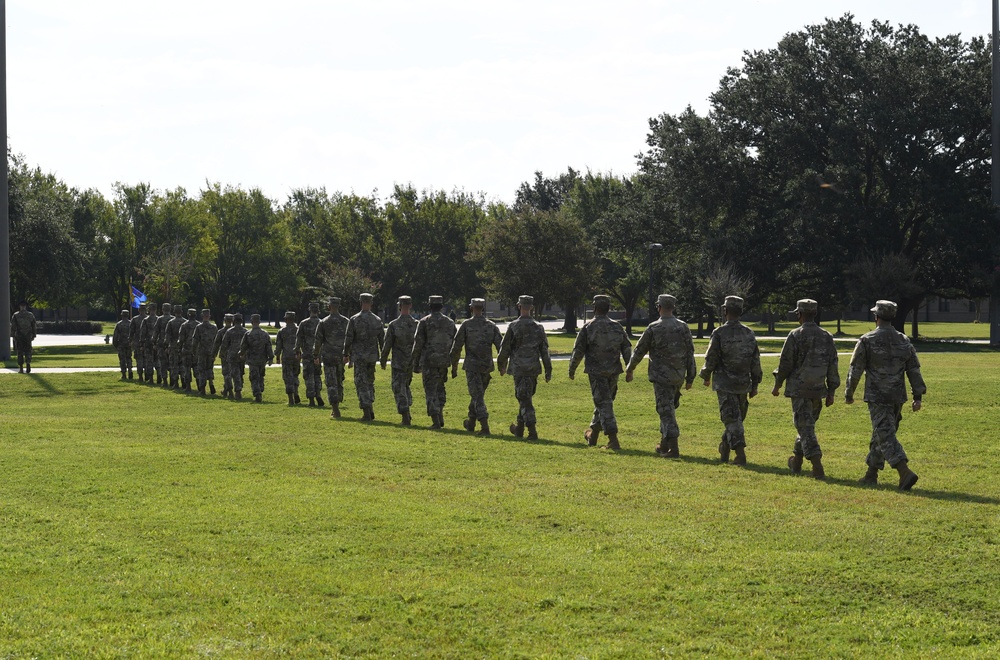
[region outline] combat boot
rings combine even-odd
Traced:
[[[133,373],[132,369],[129,369],[128,372],[128,380],[133,380]]]
[[[588,445],[592,447],[597,446],[598,439],[600,435],[601,431],[600,427],[596,426],[591,426],[587,428],[584,434],[584,438]]]
[[[316,407],[315,398],[313,397],[309,397],[308,400],[309,400],[308,407]]]
[[[518,422],[516,423],[512,423],[509,427],[511,434],[518,438],[524,438],[524,432],[525,428],[524,423]]]
[[[490,429],[487,418],[482,420],[480,420],[480,424],[481,428],[477,435],[486,436],[490,435]]]
[[[204,396],[206,395],[206,391],[205,386],[206,385],[202,384],[198,386],[198,391],[200,395]]]
[[[25,373],[23,365],[19,365],[19,369],[18,373],[20,374],[24,374]]]
[[[123,369],[121,372],[120,381],[125,381],[127,380],[126,373]]]
[[[431,429],[439,429],[443,427],[443,424],[439,422],[438,416],[436,413],[432,413],[430,416],[432,420]]]
[[[439,412],[438,414],[437,412],[437,417],[438,427],[440,428],[444,428],[445,424],[443,416],[443,412]]]
[[[528,440],[538,440],[538,437],[535,425],[528,425],[527,428],[528,432],[527,437]]]
[[[294,397],[292,394],[288,394],[288,406],[290,406],[290,407],[295,405]]]
[[[899,482],[898,486],[899,490],[906,491],[910,490],[918,480],[918,475],[908,468],[908,461],[904,460],[899,463],[895,468],[899,474]]]
[[[363,412],[362,421],[372,421],[373,417],[372,416],[371,408],[367,406],[363,406],[362,409]]]
[[[601,448],[613,451],[617,451],[621,449],[617,437],[617,433],[608,433],[608,443]]]
[[[745,466],[747,463],[747,459],[745,453],[745,447],[741,446],[741,447],[735,449],[735,457],[733,461],[733,465]]]
[[[340,419],[341,415],[338,403],[332,401],[331,405],[332,409],[331,416],[332,418],[336,418]]]
[[[788,459],[787,463],[790,470],[793,474],[800,474],[803,463],[803,454],[799,452],[794,452]]]
[[[262,393],[255,393],[254,396],[254,401],[257,403],[262,403]]]
[[[661,438],[661,441],[654,448],[655,453],[659,456],[665,457],[669,451],[669,440],[666,438]]]
[[[860,484],[875,485],[878,483],[878,473],[879,471],[875,468],[869,466],[866,473],[859,481]]]
[[[316,405],[321,408],[325,406],[325,404],[323,398],[319,395],[317,395],[316,400]]]
[[[297,391],[295,391],[294,393],[293,391],[294,400],[295,404],[300,404],[301,400],[299,395]]]
[[[677,438],[667,439],[667,449],[663,456],[667,458],[680,458],[678,442]]]
[[[30,374],[31,372],[31,363],[29,362],[27,362],[26,367],[26,373]]]
[[[816,457],[809,459],[812,465],[812,477],[819,480],[825,480],[825,472],[821,460],[821,456],[817,455]]]
[[[720,456],[720,462],[724,463],[728,463],[730,454],[730,450],[727,439],[727,434],[724,432],[722,435],[722,439],[719,445],[718,449]]]
[[[237,390],[236,392],[235,390],[235,399],[238,400],[242,400],[242,392],[241,390]]]
[[[402,417],[402,425],[406,426],[410,426],[412,422],[410,412],[407,410],[401,413]]]
[[[214,385],[214,381],[208,381],[208,385],[210,389],[210,394],[215,395],[216,393],[216,389]]]
[[[475,418],[470,417],[463,420],[462,424],[465,429],[470,432],[474,432],[476,424]]]

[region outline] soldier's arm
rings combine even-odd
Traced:
[[[827,394],[828,398],[832,398],[839,387],[841,383],[839,373],[839,359],[837,353],[836,346],[832,336],[827,338],[828,346],[828,350],[831,357],[828,362],[826,379],[827,389]]]
[[[461,354],[467,338],[467,333],[466,329],[467,325],[463,323],[458,330],[454,339],[451,351],[452,369],[457,370]]]
[[[492,328],[493,330],[493,338],[492,342],[496,350],[499,351],[502,343],[502,336],[497,326],[494,324]]]
[[[426,329],[422,321],[418,323],[414,338],[414,343],[411,354],[412,369],[414,373],[420,373],[421,370],[420,361],[425,340]]]
[[[710,384],[712,375],[717,368],[719,363],[721,348],[719,339],[717,333],[713,332],[706,354],[704,364],[699,376],[704,382],[706,386]]]
[[[312,355],[316,360],[320,358],[323,343],[325,336],[325,327],[323,323],[317,324],[313,345],[311,348]]]
[[[540,329],[541,335],[541,340],[539,350],[545,374],[545,378],[546,382],[551,381],[552,367],[547,338],[543,329]]]
[[[271,340],[269,335],[265,331],[266,340],[265,338],[266,343],[266,347],[267,351],[266,352],[268,359],[269,363],[273,361],[275,354],[273,349]]]
[[[845,401],[848,403],[853,403],[853,396],[862,375],[866,369],[867,365],[867,348],[863,339],[859,339],[852,356],[845,388]]]
[[[571,355],[569,367],[569,379],[574,379],[576,370],[579,364],[583,359],[586,353],[588,345],[587,331],[587,327],[583,326],[574,343],[574,347]]]
[[[775,378],[774,389],[772,393],[776,395],[790,374],[795,364],[795,354],[797,345],[793,334],[789,334],[785,340],[780,354],[778,367],[772,372]]]
[[[760,361],[760,351],[755,336],[751,333],[752,348],[751,367],[751,372],[752,392],[757,390],[757,385],[762,381],[763,377],[762,369]]]
[[[632,354],[631,358],[628,362],[626,368],[627,373],[633,372],[643,358],[648,352],[651,341],[649,328],[647,327],[640,337]]]
[[[497,366],[501,375],[505,374],[511,347],[511,342],[512,334],[508,325],[508,331],[502,336],[497,355]]]
[[[380,358],[381,369],[385,369],[389,355],[395,340],[392,328],[390,328],[388,332],[385,333],[385,339],[381,346]]]
[[[919,360],[915,350],[911,344],[909,347],[909,355],[905,364],[905,372],[910,384],[912,392],[912,396],[915,403],[920,402],[927,389],[921,374]]]
[[[343,353],[345,362],[349,361],[354,338],[354,334],[356,330],[356,325],[352,317],[348,322],[346,331],[344,349]]]
[[[685,380],[687,389],[690,389],[692,384],[697,376],[697,367],[694,355],[694,349],[693,338],[689,328],[685,327],[685,339],[687,346],[687,359]]]

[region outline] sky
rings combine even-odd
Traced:
[[[967,38],[989,34],[992,4],[984,0],[860,0],[817,2],[799,0],[521,1],[490,2],[427,0],[216,0],[153,2],[130,0],[7,0],[8,139],[12,150],[78,189],[95,188],[111,197],[114,184],[146,182],[161,190],[183,187],[193,196],[209,182],[259,188],[279,203],[302,186],[389,197],[395,184],[483,194],[488,200],[511,201],[519,184],[540,171],[552,177],[568,168],[628,175],[635,171],[635,156],[644,149],[649,118],[693,108],[703,114],[728,67],[739,67],[743,52],[772,49],[783,35],[851,12],[862,23],[915,24],[931,37],[958,33]]]

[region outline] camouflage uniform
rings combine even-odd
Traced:
[[[382,319],[370,311],[363,310],[350,318],[345,335],[344,355],[348,358],[354,370],[354,380],[360,408],[371,413],[375,398],[375,366],[378,362],[385,335]],[[363,294],[362,303],[372,303],[364,297],[371,294]]]
[[[10,321],[11,333],[17,354],[19,368],[26,363],[29,374],[32,354],[32,343],[36,336],[36,320],[32,313],[24,309],[14,313]]]
[[[239,351],[239,358],[241,362],[245,361],[249,367],[251,387],[256,400],[260,403],[264,388],[264,381],[266,366],[272,363],[274,356],[271,340],[269,334],[258,326],[243,334]]]
[[[344,363],[343,358],[346,335],[349,319],[335,311],[331,311],[329,315],[323,318],[317,326],[312,352],[313,358],[321,359],[325,372],[328,399],[333,409],[331,416],[339,416],[339,405],[343,400]],[[331,298],[331,305],[337,308],[340,302],[339,298]]]
[[[181,348],[178,341],[181,327],[186,321],[183,316],[183,308],[179,305],[174,305],[173,310],[174,315],[166,327],[169,381],[171,387],[179,387],[182,365]]]
[[[437,310],[419,320],[415,334],[412,356],[414,373],[421,373],[426,402],[427,414],[433,419],[433,427],[438,428],[443,427],[443,412],[446,401],[446,391],[445,386],[448,376],[448,369],[451,362],[451,351],[457,329],[454,321]],[[431,296],[428,302],[432,305],[439,305],[443,303],[441,296]]]
[[[231,383],[229,387],[230,397],[241,398],[244,382],[245,365],[240,355],[240,350],[243,338],[247,333],[241,317],[235,317],[233,327],[226,331],[222,341],[221,350],[225,353],[228,364]]]
[[[744,423],[748,410],[748,392],[756,394],[758,385],[762,379],[759,351],[753,331],[738,320],[730,320],[713,331],[703,367],[699,375],[702,380],[711,380],[713,389],[717,393],[721,420],[726,427],[720,446],[720,455],[727,461],[729,449],[742,451],[746,445]],[[727,296],[727,307],[742,311],[743,299]]]
[[[491,380],[491,373],[494,369],[493,352],[494,346],[498,352],[502,341],[501,334],[495,323],[481,314],[475,315],[462,323],[457,332],[452,350],[452,362],[453,374],[457,369],[459,361],[464,348],[465,354],[464,367],[470,399],[468,410],[468,419],[465,425],[468,430],[473,431],[477,420],[481,423],[484,433],[488,433],[488,412],[485,402],[485,394]],[[482,310],[484,303],[484,299],[473,299],[472,306]]]
[[[923,380],[916,351],[906,336],[885,323],[875,330],[864,335],[860,338],[852,356],[845,389],[845,397],[851,402],[862,375],[867,371],[864,400],[868,405],[873,430],[866,464],[876,473],[883,468],[886,461],[895,469],[905,468],[908,458],[896,436],[903,406],[907,399],[904,374],[909,381],[914,400],[920,402],[927,389]],[[890,302],[892,314],[887,320],[894,316],[896,306]],[[879,301],[878,306],[889,301]]]
[[[410,408],[412,404],[412,396],[410,387],[412,380],[412,352],[417,325],[417,321],[409,314],[402,314],[389,323],[380,357],[382,369],[384,369],[391,350],[392,372],[392,388],[398,413],[408,417]],[[401,302],[410,303],[409,296],[400,298]]]
[[[234,314],[224,314],[224,323],[223,327],[218,329],[213,345],[213,355],[220,357],[220,364],[224,387],[222,394],[224,397],[233,394],[233,382],[228,350],[223,350],[223,344],[226,334],[233,326]]]
[[[154,370],[156,366],[156,358],[155,345],[153,341],[153,331],[159,317],[155,313],[155,306],[151,306],[151,310],[143,319],[140,325],[139,332],[139,342],[140,350],[143,355],[143,380],[152,383],[154,376]]]
[[[180,379],[183,389],[187,390],[191,390],[192,373],[195,367],[195,360],[192,348],[192,342],[195,331],[200,323],[196,318],[197,313],[195,309],[188,309],[188,320],[183,323],[179,328],[177,346],[179,351],[181,363],[180,372]]]
[[[156,382],[159,384],[169,384],[169,361],[167,329],[169,324],[174,318],[171,314],[172,308],[169,303],[164,303],[162,307],[162,314],[157,319],[153,329],[152,339],[156,356]]]
[[[823,456],[815,431],[815,425],[821,413],[824,399],[832,398],[840,383],[837,352],[832,335],[811,320],[807,320],[790,332],[783,345],[778,366],[774,371],[776,391],[785,385],[785,396],[791,398],[793,419],[797,434],[793,449],[793,458],[789,461],[801,467],[801,461],[796,457],[803,457],[811,461]],[[800,300],[794,313],[804,311],[815,314],[817,310],[816,302],[808,299]]]
[[[140,343],[140,330],[142,322],[146,317],[147,313],[145,303],[140,305],[138,314],[132,317],[130,322],[129,339],[130,348],[133,354],[134,360],[135,370],[139,380],[143,379],[144,368],[145,362],[144,353]]]
[[[214,379],[214,365],[216,349],[215,344],[220,329],[211,321],[210,310],[202,310],[202,322],[197,325],[194,331],[191,344],[191,350],[194,357],[195,375],[199,392],[205,394],[206,385],[211,387],[211,393],[215,394]]]
[[[695,379],[697,371],[692,337],[688,324],[672,315],[659,318],[648,325],[638,341],[626,371],[630,373],[634,371],[645,355],[649,353],[648,380],[653,384],[656,409],[660,419],[660,444],[657,449],[658,453],[677,456],[674,444],[679,439],[680,431],[676,419],[676,409],[679,405],[682,386],[690,386]],[[674,296],[660,295],[657,304],[662,309],[673,309],[676,303]]]
[[[316,332],[320,323],[318,315],[318,303],[309,303],[310,316],[298,325],[295,342],[295,350],[302,360],[302,374],[306,390],[306,395],[311,406],[318,404],[322,407],[323,401],[321,396],[322,388],[322,374],[321,367],[315,364],[312,355]]]
[[[299,354],[297,350],[297,339],[298,329],[294,321],[294,312],[288,312],[285,316],[285,326],[276,334],[275,353],[282,367],[282,376],[286,393],[289,397],[289,406],[299,401],[298,395],[300,366]]]
[[[525,426],[532,430],[536,425],[536,415],[533,403],[533,397],[536,391],[538,377],[544,367],[546,381],[551,379],[552,368],[546,335],[542,325],[529,316],[520,316],[508,325],[506,332],[503,336],[497,357],[497,365],[501,372],[510,372],[514,380],[514,392],[519,405],[519,411],[511,432],[520,437]],[[533,305],[533,298],[529,296],[521,296],[518,304]]]
[[[609,436],[609,448],[616,448],[618,428],[613,405],[617,392],[619,375],[623,372],[621,359],[628,363],[631,357],[631,342],[621,325],[604,314],[595,314],[594,318],[583,326],[575,342],[569,365],[569,374],[572,379],[580,362],[585,360],[584,372],[588,375],[595,409],[589,427],[587,437],[589,443],[596,444],[596,434],[602,431]],[[607,296],[595,296],[595,303],[602,298],[607,302]]]
[[[122,318],[116,325],[113,333],[112,342],[112,346],[116,348],[119,361],[119,366],[121,373],[121,380],[132,379],[132,371],[131,346],[129,339],[129,335],[131,331],[131,322],[127,317],[128,312],[123,310]]]

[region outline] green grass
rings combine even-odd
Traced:
[[[624,451],[617,455],[585,447],[580,440],[591,410],[587,380],[567,381],[564,360],[536,396],[541,442],[514,441],[509,435],[478,439],[456,429],[468,403],[463,380],[450,381],[445,431],[428,431],[417,379],[414,428],[398,427],[385,372],[378,371],[377,423],[363,426],[348,382],[345,420],[332,421],[328,411],[284,407],[278,371],[269,371],[264,405],[208,399],[118,381],[114,374],[0,376],[0,657],[222,656],[659,657],[667,655],[760,656],[996,656],[1000,649],[996,586],[1000,581],[996,428],[1000,427],[1000,355],[937,353],[922,356],[929,392],[923,412],[905,415],[900,437],[921,480],[908,495],[890,487],[859,487],[870,431],[864,404],[826,408],[818,425],[829,481],[789,476],[784,466],[794,437],[789,401],[763,393],[753,401],[747,422],[749,467],[716,464],[719,424],[714,395],[697,384],[680,406],[682,461],[659,459],[652,452],[658,428],[648,381],[622,382],[617,405]],[[496,377],[487,395],[496,432],[515,414],[511,379]]]

